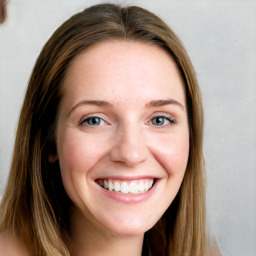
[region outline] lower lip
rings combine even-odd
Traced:
[[[154,182],[154,184],[150,190],[144,193],[136,194],[122,194],[124,193],[110,191],[101,187],[98,184],[99,189],[103,192],[103,194],[111,199],[121,202],[126,203],[139,203],[148,200],[154,193],[157,187],[159,179]]]

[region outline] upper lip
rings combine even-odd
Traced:
[[[95,179],[93,180],[117,180],[128,181],[144,179],[158,179],[159,177],[148,175],[138,176],[125,176],[119,175],[117,176],[104,176],[98,177]]]

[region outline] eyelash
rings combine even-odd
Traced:
[[[87,126],[92,126],[90,127],[96,126],[100,126],[98,125],[89,124],[89,121],[94,119],[98,119],[101,124],[101,126],[103,121],[105,125],[107,122],[102,118],[98,116],[90,116],[86,118],[81,121],[80,124],[81,125],[85,123]]]
[[[169,126],[173,125],[177,123],[173,117],[163,115],[162,113],[161,115],[157,115],[152,118],[147,124],[151,124],[150,123],[155,126],[160,128],[163,127]],[[164,123],[164,124],[160,125],[157,125],[152,123],[154,119],[161,119],[159,118],[163,119]],[[165,123],[166,121],[169,123]]]
[[[151,118],[149,122],[145,123],[148,125],[151,124],[154,126],[159,127],[159,128],[173,125],[177,123],[173,117],[168,115],[168,116],[161,114],[160,115],[156,115],[152,118]],[[81,125],[85,124],[90,127],[95,127],[103,125],[108,123],[104,120],[104,119],[96,115],[95,116],[91,116],[87,117],[80,122],[79,124]],[[157,120],[155,119],[163,119],[163,121],[164,123],[160,125],[154,124],[153,125],[153,120]],[[89,123],[90,119],[91,121],[94,119],[98,119],[98,123],[96,120],[95,125]],[[169,123],[166,123],[167,122]]]

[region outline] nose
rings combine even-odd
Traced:
[[[141,127],[125,127],[127,128],[120,129],[117,133],[114,139],[115,141],[114,145],[111,149],[110,153],[110,157],[113,162],[117,162],[127,165],[125,166],[133,167],[145,161],[149,155],[149,151],[145,142],[144,136]]]

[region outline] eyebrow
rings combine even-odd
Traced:
[[[173,99],[166,99],[164,100],[153,100],[146,104],[145,106],[146,108],[157,107],[168,105],[172,105],[180,107],[182,110],[186,111],[186,109],[184,105],[177,101]],[[76,104],[71,108],[70,113],[72,112],[78,107],[82,105],[93,105],[103,107],[113,107],[113,104],[110,103],[106,101],[98,100],[84,100],[82,101],[81,101]]]
[[[158,107],[168,105],[174,105],[180,107],[182,110],[186,111],[186,110],[185,106],[181,103],[173,99],[167,99],[165,100],[155,100],[151,101],[148,103],[146,105],[147,108],[154,107]]]
[[[112,107],[114,106],[110,103],[106,101],[96,100],[82,100],[84,101],[80,101],[71,108],[70,113],[72,112],[78,107],[82,105],[92,105],[104,107]]]

